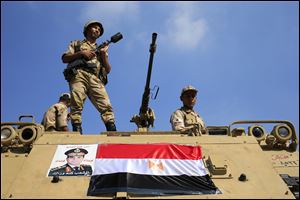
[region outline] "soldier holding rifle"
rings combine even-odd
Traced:
[[[71,96],[71,119],[73,131],[79,131],[82,135],[82,114],[83,106],[87,96],[95,107],[101,114],[101,118],[105,125],[107,131],[116,131],[115,118],[112,106],[109,97],[105,88],[105,84],[107,83],[107,75],[111,70],[108,58],[108,44],[97,46],[96,40],[103,34],[104,30],[102,24],[98,21],[93,20],[86,23],[84,27],[83,32],[85,39],[81,41],[72,41],[66,52],[63,53],[62,58],[63,63],[68,63],[68,65],[64,72],[65,77],[69,84]],[[123,35],[119,34],[117,40],[117,41],[121,39]]]

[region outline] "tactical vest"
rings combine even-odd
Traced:
[[[205,129],[205,126],[203,122],[202,121],[202,120],[198,114],[192,111],[187,111],[183,109],[180,110],[183,112],[184,116],[184,123],[185,127],[191,126],[192,125],[196,125],[197,127],[197,131],[199,134],[204,127]]]
[[[99,72],[98,77],[103,84],[106,85],[108,83],[108,79],[107,74],[105,69],[102,65],[102,62],[103,64],[101,57],[100,59],[100,55],[97,59],[99,60],[100,64],[100,68]],[[76,40],[75,43],[74,49],[75,53],[79,51],[81,51],[81,49],[82,41],[78,40]],[[95,74],[95,72],[94,72],[89,69],[83,68],[84,69]]]

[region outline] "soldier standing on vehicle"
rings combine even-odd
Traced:
[[[190,85],[183,88],[181,94],[180,98],[183,103],[183,106],[179,109],[177,110],[171,115],[170,122],[172,125],[172,129],[175,131],[180,131],[181,133],[185,133],[191,135],[199,135],[206,134],[207,130],[204,122],[197,112],[194,111],[193,108],[195,106],[196,102],[197,89]]]
[[[41,123],[45,128],[46,131],[69,131],[68,126],[68,107],[70,107],[70,94],[68,93],[64,93],[60,96],[59,101],[59,102],[51,106],[44,115],[43,119]]]
[[[96,40],[103,34],[104,30],[102,24],[98,21],[93,20],[86,23],[84,27],[83,32],[85,39],[81,41],[72,41],[67,51],[63,53],[62,58],[63,63],[68,63],[68,68],[72,68],[71,72],[73,73],[69,79],[69,84],[71,95],[71,119],[73,131],[79,131],[82,135],[82,115],[83,105],[87,96],[91,101],[95,107],[101,114],[101,118],[105,125],[107,131],[116,131],[114,112],[108,95],[105,88],[105,85],[107,81],[107,75],[111,69],[108,59],[108,45],[105,46],[96,53],[96,46],[97,48]]]

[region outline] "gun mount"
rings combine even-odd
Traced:
[[[148,131],[148,129],[151,125],[153,128],[155,117],[154,111],[150,108],[149,108],[150,88],[150,84],[152,69],[153,59],[156,48],[156,43],[157,33],[152,33],[152,43],[151,41],[149,52],[150,50],[150,57],[148,67],[147,77],[141,105],[139,113],[139,115],[134,115],[130,121],[131,122],[135,122],[138,127],[138,132],[144,132]],[[159,90],[159,88],[158,88],[155,96],[155,98]]]

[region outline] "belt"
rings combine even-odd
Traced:
[[[96,75],[96,68],[95,70],[91,68],[83,67],[79,67],[76,69],[80,69],[86,72],[91,73],[95,75]]]

